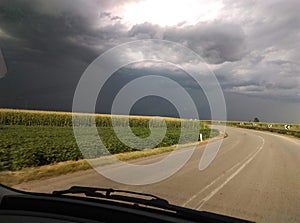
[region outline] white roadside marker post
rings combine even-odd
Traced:
[[[202,133],[200,133],[199,136],[199,141],[202,142],[203,140]]]

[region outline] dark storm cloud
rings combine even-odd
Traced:
[[[76,5],[74,1],[26,1],[22,0],[14,1],[1,1],[0,6],[0,46],[3,51],[7,64],[8,70],[7,76],[0,82],[1,106],[8,107],[19,107],[25,104],[42,108],[69,109],[71,108],[72,96],[77,83],[81,75],[87,66],[102,52],[114,44],[108,41],[112,39],[112,35],[119,39],[121,31],[118,23],[110,24],[99,29],[95,29],[95,23],[94,18],[99,16],[99,20],[104,19],[111,19],[109,13],[104,18],[94,13],[89,13],[90,7],[84,7],[83,1],[75,1],[81,4]]]
[[[184,45],[200,55],[211,67],[220,82],[225,94],[237,94],[257,98],[283,100],[292,103],[300,103],[300,47],[299,43],[300,35],[300,2],[296,0],[278,1],[262,1],[258,2],[250,0],[240,1],[223,0],[224,6],[218,17],[214,21],[199,22],[192,25],[185,21],[173,26],[160,26],[147,22],[140,24],[131,25],[123,19],[119,11],[122,5],[130,2],[125,0],[104,1],[100,0],[31,0],[0,0],[0,44],[8,70],[6,77],[0,80],[0,107],[23,107],[67,110],[71,108],[72,98],[77,82],[87,66],[99,55],[105,51],[119,44],[134,40],[152,38],[173,41]],[[193,82],[185,76],[172,69],[165,73],[169,76],[174,76],[177,81],[193,92],[196,88]],[[161,52],[176,58],[177,63],[189,63],[197,68],[197,63],[187,58],[180,52],[175,52],[162,48]],[[144,68],[151,73],[160,73],[155,67],[145,64]],[[125,73],[119,80],[121,84],[126,82]],[[136,68],[134,75],[138,75],[141,70]]]
[[[2,1],[0,5],[0,28],[5,35],[0,35],[1,47],[7,63],[8,71],[7,76],[0,81],[1,101],[1,105],[7,107],[32,106],[36,105],[45,108],[54,102],[53,106],[60,107],[64,104],[63,98],[66,94],[65,91],[71,91],[74,84],[73,80],[78,79],[77,71],[83,71],[83,67],[97,55],[93,49],[81,44],[75,44],[68,38],[80,35],[84,31],[92,35],[91,31],[86,29],[89,25],[88,20],[80,19],[69,14],[64,14],[57,16],[42,14],[34,10],[33,6],[24,1]],[[41,101],[43,97],[44,101]],[[61,92],[61,94],[56,93]]]
[[[13,38],[6,38],[4,42],[16,42],[22,44],[24,50],[35,50],[41,53],[47,53],[48,56],[54,55],[63,57],[71,54],[82,58],[82,59],[86,58],[84,54],[87,53],[93,55],[97,52],[90,46],[93,46],[93,37],[95,38],[97,34],[95,30],[92,29],[92,24],[88,19],[72,13],[65,12],[55,16],[46,14],[42,14],[34,10],[34,8],[26,2],[22,1],[13,1],[6,4],[1,3],[0,12],[1,17],[0,26],[3,31]],[[27,51],[21,51],[25,53]]]
[[[66,56],[71,56],[88,62],[100,53],[115,44],[113,39],[121,39],[123,35],[127,35],[124,31],[124,26],[117,21],[111,22],[113,20],[119,20],[108,12],[97,12],[96,5],[100,10],[108,8],[114,2],[123,2],[121,1],[103,1],[93,0],[89,1],[75,0],[55,0],[49,1],[35,0],[31,1],[21,0],[5,0],[0,2],[0,28],[3,32],[0,32],[1,46],[5,49],[7,45],[16,46],[20,53],[26,54],[28,51],[47,54],[45,57],[53,56],[63,58]],[[22,46],[22,51],[18,49]]]
[[[150,75],[157,75],[169,78],[179,84],[189,93],[195,104],[201,119],[210,119],[210,110],[208,102],[204,92],[194,79],[189,76],[185,71],[173,67],[164,63],[156,62],[151,65],[155,68],[149,69],[132,65],[128,65],[122,68],[112,75],[102,89],[98,98],[97,109],[105,113],[110,113],[112,104],[114,98],[125,85],[139,77],[144,77]],[[138,101],[131,109],[132,114],[145,115],[166,116],[179,117],[178,112],[172,104],[165,99],[158,96],[151,96],[151,95]],[[156,86],[163,91],[163,89],[170,88],[170,83],[156,82]],[[195,117],[186,115],[186,118],[197,118]]]

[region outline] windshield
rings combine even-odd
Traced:
[[[0,183],[20,190],[47,193],[76,186],[111,188],[155,195],[167,200],[173,204],[197,210],[213,212],[258,222],[300,222],[300,115],[300,78],[300,45],[299,0],[278,1],[176,0],[119,0],[115,1],[97,0],[0,0]]]

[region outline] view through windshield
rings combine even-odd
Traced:
[[[114,1],[98,0],[0,0],[0,184],[25,191],[48,193],[76,186],[111,188],[153,194],[179,206],[246,219],[257,222],[300,222],[300,106],[299,45],[300,31],[299,0],[280,1],[178,0],[118,0]]]

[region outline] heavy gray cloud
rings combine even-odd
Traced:
[[[247,53],[247,46],[244,33],[242,29],[239,25],[221,22],[214,22],[206,23],[202,22],[195,25],[187,26],[183,28],[179,26],[163,28],[149,23],[145,23],[133,26],[129,33],[130,35],[139,39],[150,38],[157,38],[176,42],[180,43],[193,50],[201,56],[209,63],[217,64],[226,62],[227,61],[234,61],[239,60]]]
[[[213,20],[201,21],[191,24],[184,20],[177,25],[167,26],[153,24],[149,21],[139,24],[131,24],[122,17],[122,11],[129,2],[134,3],[139,1],[115,0],[111,1],[97,0],[51,0],[47,1],[39,0],[0,0],[0,44],[8,70],[6,77],[0,80],[0,107],[25,107],[46,109],[67,110],[71,107],[73,93],[80,76],[88,65],[99,55],[110,48],[129,41],[152,38],[173,41],[184,45],[199,54],[209,65],[216,74],[226,95],[240,95],[239,100],[243,97],[262,98],[259,100],[279,100],[292,105],[299,104],[300,100],[300,46],[298,42],[300,38],[300,2],[296,0],[279,1],[255,1],[251,0],[241,1],[223,0],[223,7],[219,13]],[[161,52],[177,58],[178,63],[190,63],[192,67],[196,69],[200,66],[197,61],[192,61],[180,52],[175,52],[170,49],[161,48]],[[183,76],[177,80],[187,87],[193,90],[193,83]],[[159,73],[154,67],[146,63],[135,69],[143,67]],[[174,70],[167,75],[179,76]],[[128,56],[133,56],[132,52],[128,52]]]
[[[262,1],[252,5],[251,10],[251,14],[247,14],[247,17],[240,16],[240,23],[243,24],[244,30],[247,37],[247,41],[249,49],[249,53],[241,60],[230,64],[226,64],[222,67],[218,68],[217,73],[226,80],[225,87],[228,91],[266,98],[280,99],[300,103],[300,73],[299,54],[300,46],[297,41],[300,37],[300,16],[298,12],[300,8],[299,1],[291,1]],[[239,8],[240,12],[247,11],[242,2]]]

